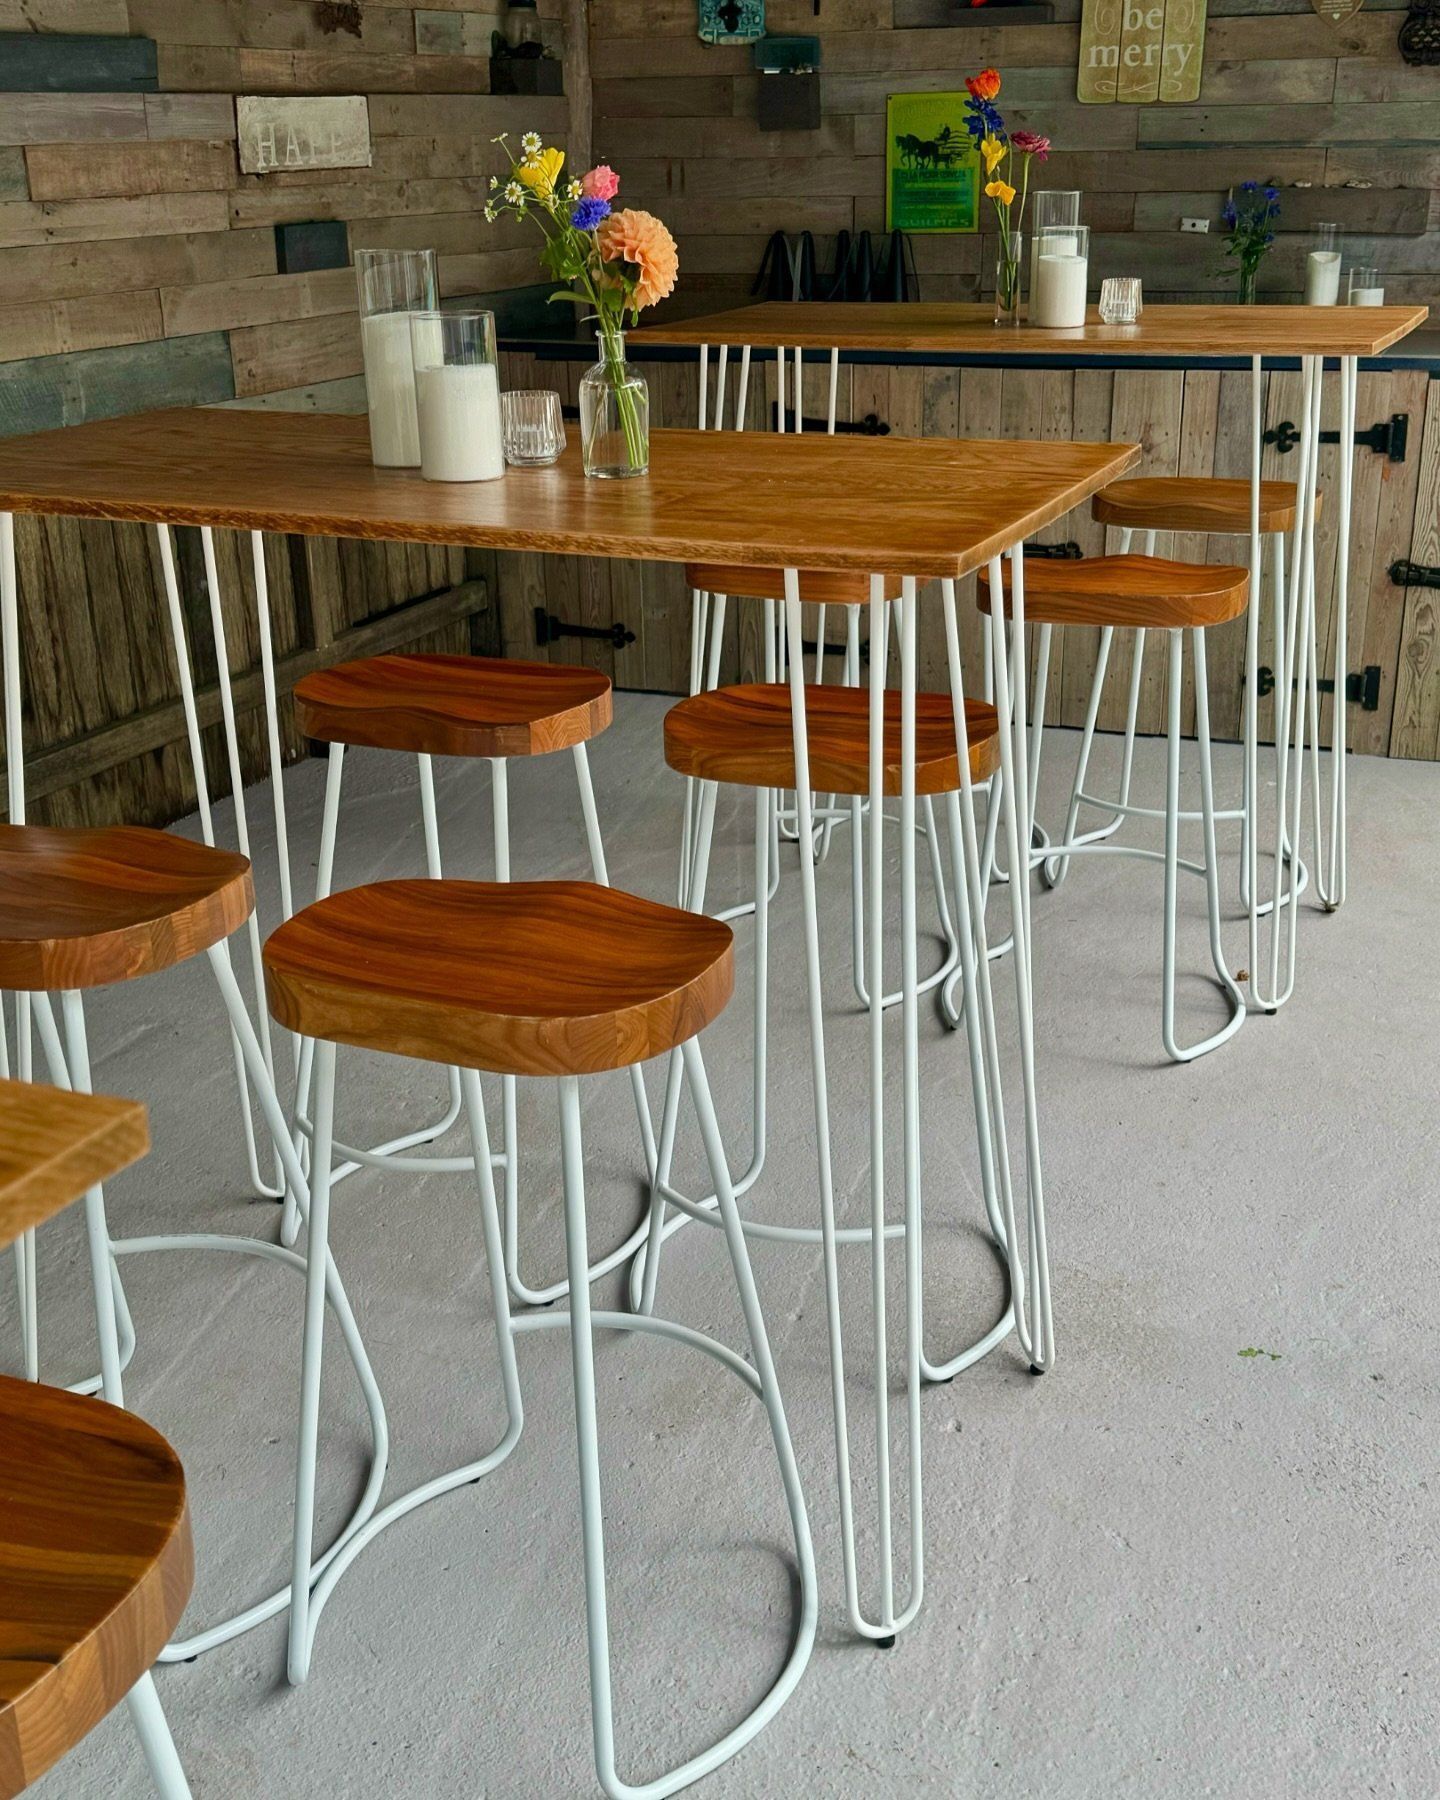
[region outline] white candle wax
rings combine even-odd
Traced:
[[[414,466],[420,461],[410,330],[411,316],[407,311],[369,315],[362,320],[362,347],[373,463],[379,466]]]
[[[1053,255],[1047,249],[1038,259],[1035,285],[1029,309],[1029,322],[1044,327],[1064,329],[1084,326],[1088,260],[1077,255]]]
[[[1341,267],[1340,251],[1313,251],[1308,254],[1304,300],[1306,305],[1335,305],[1338,299]]]
[[[426,479],[442,481],[479,481],[500,478],[505,470],[497,372],[493,364],[439,366],[415,371],[420,469]]]
[[[1038,263],[1042,242],[1047,252],[1059,255],[1073,256],[1078,254],[1078,241],[1074,236],[1059,232],[1047,231],[1043,237],[1038,233],[1032,234],[1028,292],[1032,318],[1038,282]]]
[[[1385,290],[1381,287],[1352,288],[1350,295],[1350,304],[1360,306],[1383,306]]]

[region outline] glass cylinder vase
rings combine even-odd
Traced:
[[[419,466],[420,454],[411,344],[410,318],[413,313],[433,311],[439,304],[436,253],[432,250],[357,249],[354,254],[373,463],[379,466]]]
[[[428,481],[467,482],[497,479],[505,473],[494,315],[489,310],[412,313],[411,326],[421,474]]]
[[[1338,225],[1332,221],[1316,224],[1306,263],[1304,301],[1306,305],[1334,306],[1338,303],[1340,290],[1341,256]]]
[[[1049,190],[1039,189],[1030,196],[1029,222],[1031,239],[1028,294],[1032,307],[1037,283],[1036,263],[1041,234],[1048,230],[1078,227],[1080,220],[1081,190]]]
[[[998,326],[1019,324],[1022,276],[1022,234],[1018,232],[1004,232],[999,235],[997,249],[994,323]]]
[[[1239,270],[1238,305],[1254,305],[1257,299],[1258,264],[1242,262]]]
[[[583,467],[585,475],[603,479],[619,479],[643,475],[649,470],[649,402],[647,381],[626,362],[624,333],[602,332],[596,334],[601,354],[597,362],[581,379],[579,397]]]

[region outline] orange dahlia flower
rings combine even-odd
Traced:
[[[986,68],[974,77],[966,78],[965,84],[967,89],[972,96],[983,101],[992,101],[1001,89],[1001,79],[998,71],[993,68]]]
[[[646,211],[626,209],[611,214],[600,224],[596,235],[600,255],[605,262],[624,261],[638,271],[633,302],[637,309],[650,306],[672,293],[678,273],[678,252],[674,239],[662,222]]]

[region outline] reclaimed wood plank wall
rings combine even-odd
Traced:
[[[814,230],[823,270],[837,230],[884,229],[884,105],[890,92],[960,88],[964,77],[991,63],[1003,71],[1006,118],[1050,135],[1056,148],[1040,185],[1084,190],[1094,268],[1140,275],[1153,297],[1202,300],[1234,287],[1216,239],[1220,203],[1229,186],[1251,177],[1283,185],[1282,232],[1332,218],[1353,238],[1373,239],[1391,298],[1431,301],[1440,268],[1440,101],[1434,69],[1406,67],[1395,45],[1405,0],[1375,0],[1340,27],[1318,17],[1305,0],[1210,0],[1201,96],[1196,104],[1082,106],[1075,98],[1081,0],[1054,0],[1054,23],[956,27],[954,0],[769,0],[768,29],[820,36],[821,128],[763,133],[756,123],[758,76],[747,49],[705,46],[696,36],[693,0],[593,0],[590,8],[595,150],[624,170],[627,199],[662,212],[681,242],[683,283],[678,306],[696,312],[744,296],[772,230]],[[993,291],[994,239],[978,234],[914,239],[923,296],[932,299],[973,299]],[[1262,295],[1298,296],[1305,248],[1302,236],[1283,236],[1261,272]],[[1212,235],[1180,234],[1181,216],[1210,217]]]
[[[499,133],[536,125],[565,142],[570,114],[565,98],[523,99],[488,94],[490,31],[500,22],[496,0],[431,0],[426,7],[271,0],[0,0],[0,433],[17,433],[162,405],[213,403],[361,410],[364,402],[353,274],[347,265],[290,269],[284,226],[340,221],[339,262],[357,246],[435,246],[445,295],[490,295],[535,283],[536,255],[513,222],[487,228],[480,213]],[[138,527],[22,519],[16,531],[24,607],[27,767],[36,820],[167,822],[195,804],[153,533]],[[482,563],[452,551],[293,541],[269,545],[271,609],[282,688],[318,662],[387,647],[483,647],[490,617]],[[235,94],[364,95],[371,137],[371,166],[241,174],[237,155]],[[264,768],[249,546],[220,534],[222,603],[241,712],[245,776]],[[213,646],[197,534],[179,533],[187,626],[196,652],[210,779],[224,786]],[[563,55],[562,0],[540,0],[546,38]],[[286,716],[286,755],[304,754]]]
[[[1249,373],[1194,370],[895,367],[841,364],[837,416],[857,420],[871,414],[905,434],[1139,441],[1144,449],[1143,473],[1244,478],[1249,469]],[[1358,753],[1440,759],[1440,610],[1435,589],[1397,587],[1388,571],[1397,557],[1435,565],[1440,556],[1440,385],[1423,370],[1362,371],[1356,417],[1363,424],[1408,413],[1410,441],[1403,463],[1363,450],[1356,458],[1348,592],[1349,667],[1381,669],[1378,707],[1349,709],[1349,742]],[[626,687],[681,694],[688,686],[691,601],[679,568],[503,555],[496,560],[497,633],[506,654],[588,664]],[[1049,722],[1082,725],[1098,647],[1098,631],[1056,632],[1046,697]],[[1326,675],[1334,644],[1338,445],[1321,451],[1322,512],[1317,533],[1317,615]],[[1219,738],[1241,734],[1244,620],[1210,633],[1211,726]],[[692,426],[697,416],[697,368],[691,361],[645,363],[657,423]],[[728,607],[723,680],[760,678],[756,603],[739,600]],[[502,373],[507,385],[553,387],[573,401],[582,362],[516,355]],[[1245,564],[1247,542],[1233,537],[1161,534],[1156,552],[1189,560]],[[565,638],[547,647],[536,646],[533,615],[537,606],[576,623],[632,631],[635,641],[616,650],[604,639]],[[1084,508],[1043,534],[1045,543],[1075,542],[1086,555],[1119,548]],[[1100,726],[1121,730],[1133,645],[1116,639]],[[1265,428],[1298,418],[1301,376],[1281,371],[1266,377]],[[947,681],[938,608],[921,610],[921,678],[937,688]],[[1150,656],[1142,687],[1141,730],[1164,732],[1166,695],[1163,657]],[[766,361],[763,381],[752,372],[746,429],[773,429],[775,364]],[[828,402],[828,358],[816,355],[804,367],[806,415],[823,420]],[[960,591],[967,668],[980,669],[980,624],[969,580]],[[1267,447],[1264,477],[1293,480],[1296,452]],[[1338,428],[1338,386],[1330,381],[1323,430]],[[826,638],[843,642],[844,618],[832,608]],[[730,367],[728,417],[733,418],[738,372]],[[1272,703],[1261,701],[1261,731],[1270,731]],[[1186,691],[1185,730],[1193,730],[1193,692]],[[1274,661],[1262,634],[1261,664]],[[1261,634],[1270,630],[1268,589]]]

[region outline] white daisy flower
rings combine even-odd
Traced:
[[[523,134],[521,141],[522,150],[528,155],[538,154],[542,147],[542,141],[540,136],[537,132],[531,131]]]
[[[506,184],[504,191],[504,199],[512,205],[522,204],[524,200],[524,190],[519,182],[513,180]]]
[[[492,174],[489,179],[489,187],[491,191],[496,190],[500,185],[498,176]]]
[[[582,193],[582,182],[577,178],[572,178],[567,185],[567,198],[573,201],[579,198]]]
[[[488,223],[493,223],[496,215],[494,207],[487,203],[484,208],[484,217]]]

